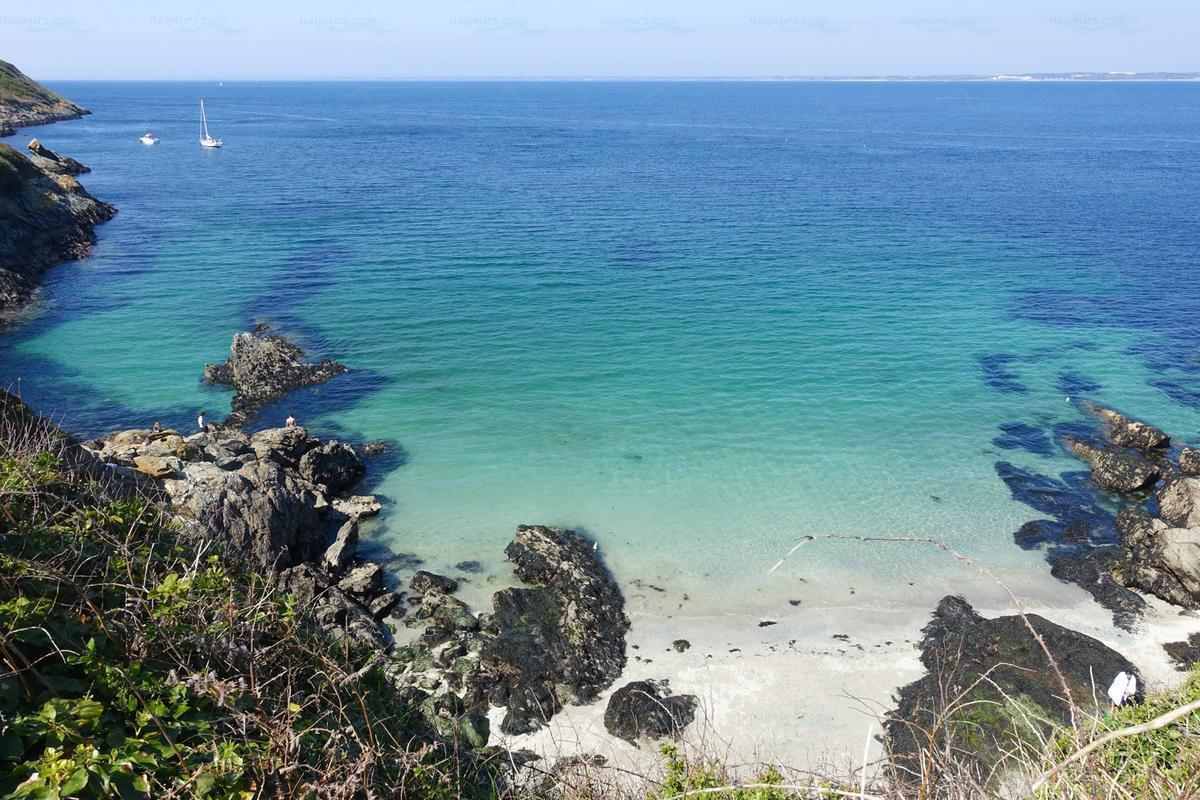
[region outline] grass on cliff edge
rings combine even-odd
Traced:
[[[41,103],[50,105],[70,103],[64,97],[34,81],[9,62],[0,60],[0,104],[13,105],[17,104],[26,105]]]
[[[125,798],[376,797],[459,797],[478,793],[488,782],[476,759],[454,752],[454,743],[434,739],[404,701],[365,655],[312,629],[289,596],[275,593],[262,576],[214,547],[179,537],[154,503],[100,478],[72,461],[66,437],[10,398],[0,396],[0,798],[118,797]]]

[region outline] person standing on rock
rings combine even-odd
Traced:
[[[290,411],[285,422],[285,426],[288,428],[292,428],[297,427],[297,421],[293,414]]]
[[[197,418],[197,423],[198,427],[201,432],[208,432],[208,425],[205,411],[201,410]]]

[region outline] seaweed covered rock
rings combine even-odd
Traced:
[[[1184,475],[1191,476],[1200,476],[1200,450],[1189,447],[1183,447],[1180,452],[1178,460],[1178,465],[1180,470]]]
[[[205,365],[204,376],[208,382],[230,386],[235,392],[232,404],[232,413],[226,422],[231,425],[241,425],[247,423],[262,405],[299,388],[322,383],[349,370],[345,366],[328,359],[315,363],[306,363],[301,348],[280,336],[266,333],[266,326],[261,326],[254,331],[235,334],[231,345],[229,358],[221,365]]]
[[[683,730],[694,718],[698,703],[697,698],[691,695],[672,695],[667,681],[658,681],[634,681],[620,688],[610,697],[604,716],[604,724],[609,733],[633,743],[643,739],[651,740],[679,736]]]
[[[1128,631],[1133,631],[1138,620],[1147,607],[1145,599],[1139,594],[1126,586],[1124,579],[1128,571],[1128,559],[1125,551],[1116,544],[1078,551],[1068,551],[1053,557],[1051,574],[1058,579],[1078,585],[1090,594],[1102,606],[1112,612],[1114,625]]]
[[[1105,423],[1105,438],[1113,444],[1122,447],[1130,447],[1145,451],[1155,451],[1167,448],[1170,443],[1170,437],[1162,431],[1151,425],[1124,415],[1112,409],[1089,403],[1084,408]]]
[[[1019,615],[984,619],[962,598],[947,595],[940,603],[924,630],[920,648],[926,675],[900,689],[897,709],[888,715],[885,725],[887,746],[903,780],[906,772],[918,773],[921,751],[957,748],[975,756],[986,769],[998,756],[1023,742],[1040,750],[1039,736],[1048,733],[1053,723],[1068,724],[1072,714],[1058,678],[1045,653]],[[1095,698],[1122,671],[1136,675],[1136,669],[1125,657],[1093,638],[1031,614],[1026,617],[1053,654],[1078,706],[1096,711]]]
[[[1134,492],[1153,484],[1162,474],[1160,467],[1137,451],[1120,447],[1099,446],[1076,440],[1068,440],[1068,444],[1074,453],[1090,465],[1092,478],[1099,487],[1111,491],[1125,493]]]

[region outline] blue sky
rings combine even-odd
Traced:
[[[313,0],[252,2],[248,0],[145,1],[9,0],[0,7],[0,55],[35,77],[49,80],[89,78],[222,79],[573,76],[765,76],[773,75],[1002,73],[1040,71],[1200,71],[1200,2],[1179,0],[1112,3],[1081,0],[1020,0],[981,2],[745,0],[726,3],[671,0],[544,1],[540,0]]]

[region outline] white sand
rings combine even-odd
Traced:
[[[540,732],[511,738],[498,733],[503,710],[493,710],[493,742],[531,750],[550,758],[586,752],[604,756],[612,766],[634,768],[652,763],[658,755],[654,746],[635,747],[606,733],[602,718],[610,693],[633,679],[668,679],[674,692],[692,694],[701,699],[697,719],[686,732],[685,742],[711,753],[722,753],[734,764],[778,763],[797,768],[834,767],[848,772],[863,763],[865,745],[872,761],[879,752],[880,717],[892,707],[895,689],[923,675],[916,643],[938,600],[948,593],[964,595],[984,617],[1015,613],[1006,593],[986,578],[966,577],[886,590],[833,588],[808,584],[793,592],[799,607],[784,601],[756,614],[691,614],[681,597],[641,585],[625,586],[632,625],[628,665],[622,678],[592,705],[567,707]],[[1080,589],[1033,571],[1003,576],[1029,611],[1099,639],[1130,658],[1142,672],[1150,689],[1176,685],[1184,675],[1174,670],[1160,644],[1200,631],[1200,618],[1156,602],[1136,635],[1113,628],[1110,615]],[[673,640],[687,639],[692,646],[681,654],[670,648]],[[1113,676],[1096,676],[1101,694]],[[775,620],[774,626],[758,627],[761,620]]]

